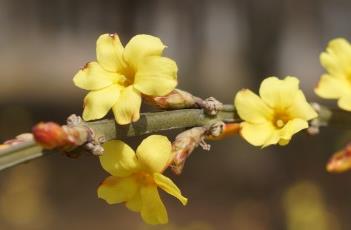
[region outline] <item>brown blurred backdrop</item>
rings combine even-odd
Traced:
[[[295,75],[301,79],[301,86],[310,100],[320,101],[313,93],[313,89],[323,71],[319,63],[319,54],[325,47],[328,40],[335,37],[351,38],[351,0],[216,0],[109,0],[103,1],[75,0],[0,0],[0,142],[8,139],[21,132],[28,131],[35,122],[51,120],[61,122],[72,113],[80,114],[82,110],[82,100],[86,92],[73,86],[72,78],[76,71],[87,62],[95,59],[95,42],[100,33],[118,33],[125,44],[134,34],[145,33],[159,36],[167,46],[166,55],[175,59],[179,67],[179,87],[202,97],[214,96],[226,103],[232,103],[235,92],[240,88],[247,87],[256,90],[263,77],[274,75],[278,76]],[[0,173],[0,229],[58,230],[65,229],[167,229],[196,230],[219,229],[257,230],[285,229],[294,230],[328,230],[351,229],[351,174],[330,175],[325,172],[325,163],[332,152],[342,146],[351,136],[346,130],[323,129],[319,136],[310,137],[302,133],[296,136],[288,147],[270,147],[263,150],[252,147],[237,137],[213,144],[211,153],[198,149],[188,161],[184,173],[179,177],[171,176],[190,200],[187,207],[183,207],[174,199],[162,194],[169,212],[170,224],[162,227],[151,227],[143,224],[139,215],[129,211],[122,205],[110,206],[96,197],[96,188],[107,174],[103,172],[96,158],[84,157],[78,160],[66,159],[58,153]],[[141,138],[126,140],[136,147]],[[175,133],[170,131],[169,136],[173,137]]]

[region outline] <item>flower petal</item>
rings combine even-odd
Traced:
[[[112,106],[116,103],[118,99],[120,94],[121,86],[117,85],[118,84],[114,84],[102,89],[89,92],[84,99],[84,104],[83,119],[87,121],[97,119],[99,119],[103,117],[108,113]]]
[[[278,142],[281,140],[279,134],[279,130],[275,129],[271,134],[271,136],[265,141],[264,145],[261,146],[261,148],[264,148],[271,145],[274,145],[281,142]]]
[[[325,74],[321,78],[316,88],[315,89],[315,93],[319,96],[323,98],[330,99],[336,99],[351,93],[351,85],[346,79],[333,77]]]
[[[320,56],[320,60],[323,67],[327,69],[328,72],[335,77],[340,78],[345,78],[351,74],[351,46],[349,42],[345,39],[341,38],[337,38],[330,41],[327,47],[326,52],[323,52]]]
[[[267,122],[260,124],[253,124],[246,122],[242,122],[241,125],[241,131],[240,133],[244,139],[254,146],[267,146],[271,144],[276,144],[278,141],[280,139],[275,137],[276,131],[275,127],[269,122]]]
[[[164,57],[152,56],[144,59],[138,67],[137,71],[135,76],[134,87],[144,94],[152,96],[163,96],[171,92],[176,87],[177,83],[177,67],[176,63],[172,60]]]
[[[317,117],[318,115],[316,112],[308,102],[307,102],[305,97],[302,91],[300,89],[299,91],[296,95],[292,104],[288,109],[287,112],[292,118],[300,118],[306,120],[310,120]]]
[[[115,204],[127,201],[133,198],[138,190],[139,186],[135,180],[131,177],[120,178],[112,176],[108,176],[98,188],[97,193],[99,198],[103,199],[109,204]]]
[[[117,82],[123,79],[124,78],[123,76],[116,73],[112,73],[104,70],[97,62],[90,62],[74,76],[73,81],[76,86],[83,89],[88,90],[98,90],[106,87],[111,85],[115,82]]]
[[[273,115],[273,110],[268,107],[261,98],[260,98],[250,90],[246,89],[243,89],[238,92],[234,100],[234,104],[241,119],[254,123],[258,123],[267,122],[267,120],[271,120]]]
[[[141,187],[140,191],[141,195],[142,203],[141,215],[144,221],[149,224],[166,224],[168,221],[168,217],[166,209],[160,197],[156,186],[143,186],[145,187]]]
[[[279,109],[284,109],[288,107],[292,104],[296,94],[299,90],[299,80],[294,77],[288,76],[282,80],[275,77],[269,77],[262,81],[259,91],[260,96],[265,102],[268,105],[272,108]]]
[[[283,139],[282,143],[284,145],[288,143],[294,134],[304,129],[308,128],[308,123],[306,120],[297,118],[289,121],[288,122],[280,131],[280,138]]]
[[[99,157],[102,167],[108,172],[112,175],[122,177],[128,176],[132,173],[138,170],[139,165],[135,153],[133,149],[132,149],[126,144],[122,141],[118,140],[112,140],[103,144],[104,151],[103,155]]]
[[[342,109],[349,111],[351,111],[351,96],[350,94],[348,95],[342,96],[338,101],[338,106]]]
[[[186,205],[188,201],[188,199],[183,196],[182,195],[180,190],[174,183],[171,179],[159,173],[154,173],[154,179],[156,184],[162,189],[166,192],[175,197],[184,205]]]
[[[105,70],[113,72],[118,72],[122,70],[126,65],[123,60],[123,53],[124,49],[119,38],[117,34],[102,34],[98,39],[96,44],[96,48],[97,60],[98,62]]]
[[[134,196],[131,199],[126,202],[126,207],[130,210],[136,212],[140,212],[142,207],[142,202],[140,192],[139,190],[138,192],[136,192]]]
[[[172,148],[171,144],[167,137],[159,135],[151,135],[142,141],[142,143],[137,147],[136,154],[139,161],[141,163],[151,172],[161,172],[167,167],[170,160]]]
[[[150,35],[140,34],[142,35],[137,35],[132,38],[128,43],[125,48],[124,53],[124,60],[131,66],[136,70],[139,64],[145,57],[150,56],[160,56],[166,46],[164,45],[158,37],[155,37]]]
[[[118,124],[124,125],[139,120],[140,116],[141,96],[139,92],[131,85],[121,91],[121,94],[117,102],[113,107],[113,112],[115,116],[115,118]]]

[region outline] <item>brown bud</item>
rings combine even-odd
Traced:
[[[195,103],[196,103],[194,98],[190,93],[177,89],[175,89],[170,93],[164,96],[160,96],[154,97],[144,96],[145,101],[150,104],[162,109],[170,109],[168,110],[175,109],[179,109],[190,108],[194,107]]]
[[[349,144],[343,149],[337,152],[332,156],[327,164],[326,168],[328,172],[335,173],[341,173],[347,171],[351,169],[351,144]]]
[[[196,147],[200,145],[204,138],[204,136],[208,129],[204,127],[197,127],[190,129],[183,132],[178,135],[173,143],[172,142],[173,161],[171,165],[171,168],[174,173],[178,175],[181,174],[187,158],[188,158]]]

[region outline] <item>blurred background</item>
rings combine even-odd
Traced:
[[[134,34],[145,33],[159,36],[168,47],[165,54],[177,61],[179,68],[179,87],[202,97],[214,96],[225,103],[232,103],[235,92],[243,87],[250,88],[257,92],[260,81],[270,75],[280,76],[293,75],[300,77],[302,87],[310,101],[321,101],[312,92],[323,70],[319,63],[319,55],[330,39],[337,37],[351,38],[350,20],[351,14],[351,0],[216,0],[111,0],[101,1],[79,0],[0,0],[0,142],[13,137],[19,133],[29,131],[35,122],[52,120],[63,123],[66,117],[73,113],[81,114],[82,100],[86,92],[75,87],[72,83],[73,75],[87,62],[95,59],[95,41],[101,33],[118,33],[125,45]],[[329,128],[322,130],[320,135],[312,137],[302,133],[297,134],[288,147],[270,147],[262,150],[251,146],[237,136],[212,144],[212,151],[206,152],[198,148],[188,161],[184,172],[179,178],[169,174],[189,199],[188,207],[182,207],[179,202],[165,194],[161,194],[168,209],[170,224],[159,227],[145,226],[138,214],[130,212],[122,205],[110,206],[96,197],[96,188],[107,175],[94,157],[83,157],[77,160],[68,159],[57,153],[5,171],[0,172],[0,229],[31,229],[156,229],[209,230],[214,229],[269,230],[275,229],[302,230],[308,229],[327,230],[351,229],[351,174],[331,175],[325,172],[325,165],[330,155],[345,144],[351,136],[346,130]],[[136,147],[142,138],[132,138],[126,141]],[[173,138],[176,132],[168,132],[169,137]],[[334,102],[325,102],[334,107]]]

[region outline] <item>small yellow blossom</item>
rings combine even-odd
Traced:
[[[237,93],[234,102],[236,108],[239,116],[244,122],[241,123],[241,135],[252,145],[265,147],[269,145],[276,144],[284,145],[288,144],[294,134],[308,127],[308,120],[315,118],[317,114],[306,100],[304,94],[299,88],[299,79],[289,76],[282,80],[275,77],[268,77],[262,82],[259,91],[260,97],[255,94],[251,91],[247,89],[243,89]]]
[[[316,88],[315,89],[315,93],[319,96],[326,99],[338,99],[338,106],[345,110],[351,111],[351,47],[350,43],[346,40],[342,38],[337,38],[329,42],[326,52],[322,52],[320,56],[320,61],[322,65],[327,71],[329,73],[322,75],[322,76]]]
[[[142,141],[135,153],[128,145],[123,142],[118,140],[110,141],[104,144],[105,153],[100,157],[100,161],[103,168],[112,175],[105,179],[98,189],[98,197],[104,199],[108,204],[113,204],[125,202],[126,207],[131,210],[136,212],[140,212],[143,220],[149,224],[164,224],[168,222],[168,218],[166,209],[160,198],[157,187],[162,189],[166,192],[180,200],[184,206],[187,202],[187,198],[183,197],[178,187],[167,177],[161,174],[167,167],[171,161],[172,151],[171,143],[166,137],[158,135],[152,135]]]
[[[83,116],[84,120],[90,120],[99,119],[105,116],[112,107],[117,123],[122,124],[127,124],[140,119],[141,94],[152,96],[163,96],[171,92],[177,86],[177,65],[173,60],[161,56],[165,46],[158,37],[147,35],[135,35],[124,48],[117,34],[103,34],[98,38],[96,46],[97,62],[90,62],[74,76],[73,82],[76,86],[89,91],[84,100],[84,107]]]

